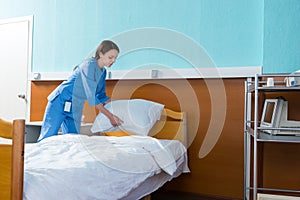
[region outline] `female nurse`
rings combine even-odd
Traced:
[[[119,53],[119,48],[113,41],[105,40],[99,45],[95,54],[95,57],[88,59],[76,67],[69,79],[60,84],[48,97],[48,103],[44,115],[44,117],[40,135],[38,141],[40,141],[51,136],[57,135],[60,128],[61,128],[62,134],[70,133],[77,134],[79,133],[84,101],[87,100],[90,106],[94,106],[101,112],[108,117],[113,126],[117,126],[124,122],[121,119],[114,115],[103,106],[110,101],[109,97],[106,94],[106,85],[105,81],[106,77],[106,67],[111,67],[115,61]]]

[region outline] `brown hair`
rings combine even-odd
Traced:
[[[95,58],[98,60],[100,57],[99,53],[100,55],[100,53],[104,54],[109,51],[113,49],[117,50],[119,53],[119,47],[113,42],[109,40],[106,40],[102,41],[99,45],[95,54]]]

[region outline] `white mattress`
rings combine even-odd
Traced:
[[[186,149],[180,142],[168,140],[159,140],[149,137],[140,136],[120,137],[90,136],[70,134],[50,137],[38,143],[32,144],[26,144],[25,151],[24,194],[24,199],[28,199],[32,200],[39,199],[57,199],[59,193],[59,198],[67,200],[80,199],[138,199],[152,192],[168,181],[182,173],[189,172]]]

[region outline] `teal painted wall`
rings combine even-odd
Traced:
[[[207,0],[205,1],[201,1],[200,11],[201,15],[200,14],[199,38],[198,40],[209,53],[217,64],[217,66],[261,66],[262,62],[262,47],[263,42],[262,38],[263,32],[263,1],[259,0],[250,1],[244,0],[222,0],[216,1]]]
[[[263,60],[264,72],[274,73],[287,72],[292,72],[300,69],[300,0],[265,0],[264,15],[264,43]]]
[[[218,67],[235,66],[263,66],[264,72],[289,72],[299,68],[299,47],[297,46],[299,29],[299,0],[294,0],[192,0],[183,1],[179,0],[85,0],[0,0],[0,19],[24,16],[34,15],[33,56],[32,71],[44,72],[51,71],[70,71],[77,64],[91,55],[93,51],[101,40],[110,38],[124,32],[140,28],[151,27],[157,27],[177,32],[198,43],[209,55]],[[171,52],[154,49],[140,49],[131,52],[121,57],[114,66],[115,69],[128,69],[149,63],[157,63],[175,68],[184,68],[193,67],[190,63]],[[281,51],[285,51],[284,54],[275,50],[277,45],[281,45]],[[289,32],[288,37],[283,37],[285,32]],[[278,19],[278,9],[282,17]],[[281,29],[277,27],[280,20]],[[273,31],[276,27],[278,31]]]

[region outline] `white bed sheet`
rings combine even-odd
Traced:
[[[185,158],[182,157],[181,159],[176,162],[179,163],[181,163],[178,167],[175,173],[171,176],[168,174],[163,172],[155,175],[149,178],[139,185],[140,186],[136,188],[131,191],[126,197],[122,198],[122,200],[129,200],[140,199],[145,196],[149,194],[150,194],[158,189],[162,186],[167,182],[172,180],[173,178],[177,177],[183,173],[184,171],[186,172],[188,172],[183,169],[187,166],[185,166],[185,162],[181,162],[180,160]]]
[[[0,137],[0,144],[12,145],[12,139],[11,139]]]
[[[82,199],[97,199],[102,200],[117,199],[121,199],[137,197],[137,199],[155,190],[165,182],[185,172],[189,172],[186,149],[180,142],[172,140],[158,140],[151,137],[143,136],[117,137],[92,136],[68,134],[66,135],[53,136],[35,144],[26,144],[25,148],[24,195],[24,199],[33,200],[38,199],[49,200],[58,198],[67,200]],[[141,190],[137,190],[146,180],[152,177],[158,177],[163,174],[161,178],[153,178],[152,187]],[[132,192],[136,190],[140,192],[136,194]]]

